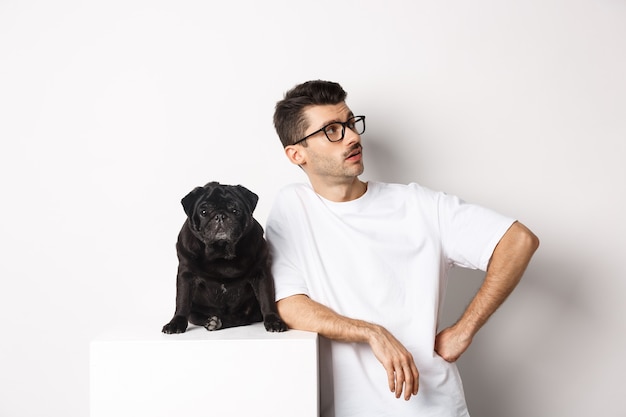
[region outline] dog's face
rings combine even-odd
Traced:
[[[252,214],[258,201],[258,196],[243,186],[222,185],[216,182],[211,182],[202,187],[197,187],[184,197],[181,202],[188,217],[189,226],[194,236],[204,243],[209,251],[227,259],[232,259],[236,256],[235,247],[240,238],[244,235],[253,222]]]

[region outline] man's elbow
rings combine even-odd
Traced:
[[[306,301],[308,301],[308,297],[303,294],[297,294],[280,299],[276,303],[277,309],[280,316],[289,328],[296,329],[300,327],[298,324],[298,318],[302,317]]]
[[[530,258],[534,253],[540,246],[540,240],[533,232],[520,222],[516,222],[513,227],[515,228],[515,240],[517,243],[518,250],[528,254]]]

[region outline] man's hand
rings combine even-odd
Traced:
[[[387,373],[390,391],[395,393],[396,398],[400,398],[404,390],[404,400],[409,400],[412,395],[417,395],[419,387],[419,374],[413,358],[411,354],[392,334],[382,327],[373,325],[372,333],[369,342],[375,356],[383,365]]]
[[[396,398],[400,398],[404,390],[404,400],[410,399],[411,395],[416,395],[419,387],[419,374],[412,355],[391,333],[381,326],[360,320],[353,319],[340,315],[327,307],[312,300],[307,295],[297,294],[278,301],[277,305],[280,315],[290,328],[316,332],[330,339],[348,342],[368,343],[377,359],[381,362],[387,372],[389,388],[395,394]]]
[[[466,335],[461,334],[455,326],[453,326],[443,330],[436,336],[435,343],[435,350],[438,355],[448,362],[455,362],[467,349],[472,342],[472,338]]]

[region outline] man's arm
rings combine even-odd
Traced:
[[[450,362],[456,361],[469,346],[477,332],[504,301],[517,285],[521,278],[532,256],[539,245],[539,240],[532,232],[519,222],[515,222],[503,236],[497,245],[493,253],[487,269],[485,278],[479,290],[458,322],[452,326],[443,330],[437,335],[435,343],[435,351],[446,360]]]
[[[387,373],[390,390],[399,398],[404,388],[404,397],[407,401],[411,395],[416,395],[419,387],[419,374],[411,354],[394,336],[381,326],[359,320],[352,319],[338,314],[332,310],[312,300],[308,296],[300,294],[284,298],[276,303],[281,317],[290,328],[315,332],[330,339],[347,342],[368,343],[376,357],[383,365]]]

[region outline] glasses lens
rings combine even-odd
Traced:
[[[330,124],[323,128],[324,132],[326,135],[329,141],[334,142],[340,141],[344,138],[346,126],[357,134],[361,134],[365,132],[365,127],[364,116],[357,116],[351,118],[343,124],[339,122]]]
[[[350,122],[348,126],[356,133],[360,135],[360,134],[364,133],[365,129],[365,126],[364,117],[360,116],[358,116],[348,121]]]
[[[324,131],[328,139],[333,142],[338,141],[342,139],[344,135],[344,128],[342,124],[340,123],[332,123],[324,128]]]

